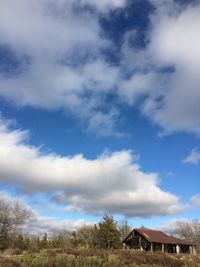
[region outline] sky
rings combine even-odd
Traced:
[[[165,227],[174,221],[183,219],[188,220],[199,219],[200,199],[200,182],[199,178],[200,164],[200,29],[200,2],[188,0],[37,0],[0,0],[0,191],[1,197],[10,201],[17,199],[34,212],[34,217],[26,228],[34,233],[76,229],[82,225],[98,222],[106,212],[110,214],[118,221],[126,219],[132,227],[146,226],[152,228]]]

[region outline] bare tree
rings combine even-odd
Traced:
[[[197,245],[199,251],[200,247],[200,221],[196,219],[197,220],[190,221],[192,222],[181,220],[183,221],[177,221],[176,224],[174,234],[175,234],[181,238],[191,241],[195,244]]]
[[[126,236],[130,233],[132,229],[129,225],[127,220],[125,220],[121,221],[118,225],[118,227],[120,234],[120,240],[123,241]]]
[[[19,231],[21,226],[22,226],[31,218],[32,214],[31,210],[27,208],[24,203],[18,200],[14,199],[7,198],[4,195],[0,197],[0,235],[1,243],[7,244],[8,243],[8,239],[16,235]]]

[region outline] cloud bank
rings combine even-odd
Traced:
[[[159,215],[174,214],[181,211],[184,207],[179,201],[178,197],[168,192],[163,191],[158,184],[158,175],[155,173],[146,173],[142,171],[138,163],[134,162],[133,154],[129,151],[122,151],[106,153],[93,160],[86,159],[83,155],[68,156],[64,157],[54,154],[43,154],[39,147],[29,146],[27,139],[28,132],[19,130],[10,130],[5,121],[1,120],[0,125],[0,179],[1,183],[11,184],[26,194],[32,194],[40,192],[47,194],[54,194],[52,201],[65,206],[64,211],[79,211],[94,215],[109,212],[113,214],[121,214],[132,217],[147,217],[155,215]]]

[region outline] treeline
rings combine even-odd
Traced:
[[[78,248],[82,247],[86,248],[115,249],[121,248],[123,239],[128,235],[131,230],[131,228],[125,220],[119,224],[110,214],[105,214],[99,223],[92,225],[85,225],[72,232],[64,232],[48,236],[46,232],[41,236],[22,235],[22,228],[33,216],[32,212],[20,202],[16,200],[11,202],[3,198],[0,198],[0,250],[4,250],[9,248],[23,250],[28,250],[37,251],[46,248],[63,248],[71,246]],[[173,234],[179,237],[193,242],[199,249],[200,245],[200,221],[195,220],[190,222],[186,221],[181,221],[174,223],[174,229]]]
[[[81,247],[86,248],[116,249],[122,247],[122,241],[127,234],[131,231],[131,229],[126,220],[118,224],[111,215],[106,214],[98,224],[92,225],[85,225],[72,232],[64,232],[57,235],[50,235],[48,236],[46,232],[41,236],[30,236],[19,234],[6,232],[4,234],[1,230],[0,241],[0,249],[3,250],[9,248],[24,250],[28,250],[35,251],[43,249],[52,248],[64,248],[67,246],[71,246],[79,248]]]
[[[102,220],[99,223],[92,226],[84,226],[73,232],[71,236],[71,243],[75,246],[81,246],[89,248],[95,248],[112,249],[121,248],[123,239],[130,233],[131,229],[126,220],[119,224],[114,220],[112,216],[107,214],[107,215],[103,216]]]

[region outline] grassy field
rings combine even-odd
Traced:
[[[133,251],[127,251],[117,250],[109,251],[89,249],[79,249],[69,248],[67,249],[50,249],[42,250],[37,252],[33,252],[27,251],[23,252],[19,250],[11,250],[1,253],[0,258],[0,267],[127,267],[138,267],[136,266],[145,267],[200,267],[200,256],[184,255],[176,255],[160,253],[152,253]]]

